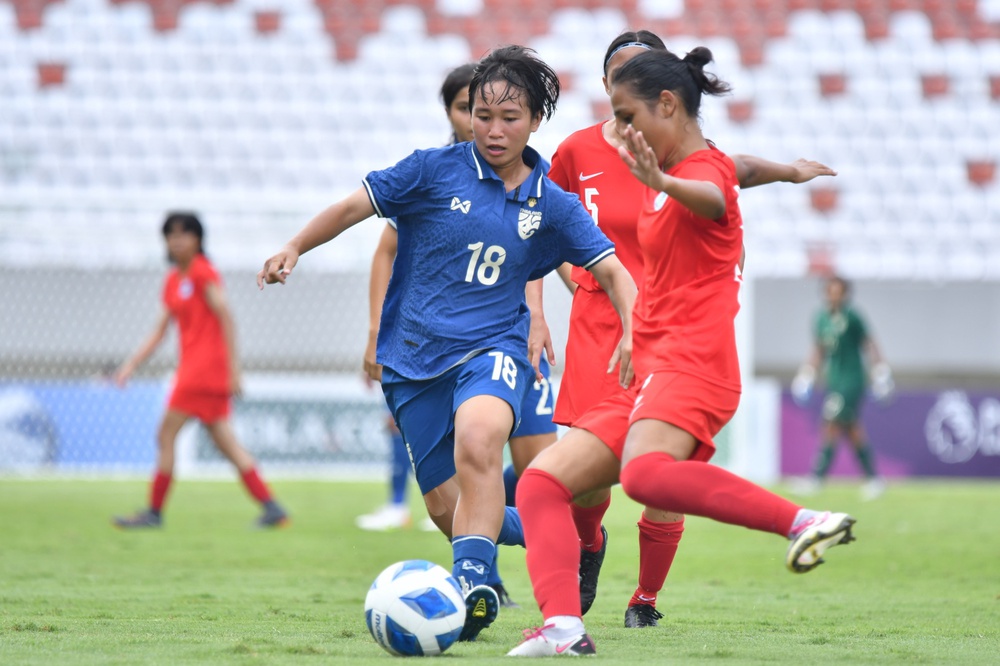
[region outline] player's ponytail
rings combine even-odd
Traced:
[[[634,57],[615,71],[611,80],[612,86],[629,85],[637,97],[651,104],[658,100],[662,91],[670,90],[680,98],[689,116],[698,118],[702,94],[721,95],[731,90],[730,86],[713,75],[704,71],[704,66],[713,60],[711,52],[707,47],[697,47],[682,58],[669,51],[650,50]]]
[[[682,61],[687,63],[694,78],[702,93],[718,96],[730,92],[732,88],[729,84],[718,79],[714,74],[703,71],[706,65],[713,61],[713,55],[707,47],[698,46],[686,54]]]

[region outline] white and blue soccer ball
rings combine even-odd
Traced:
[[[369,590],[365,602],[365,616],[368,629],[377,643],[391,654],[398,656],[429,656],[441,654],[457,640],[465,623],[466,607],[460,585],[447,570],[431,562],[423,560],[408,560],[393,564],[380,573]]]

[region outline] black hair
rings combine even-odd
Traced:
[[[555,110],[560,91],[560,85],[558,77],[552,68],[538,58],[534,50],[523,46],[511,45],[495,49],[479,61],[470,84],[470,100],[475,99],[476,95],[485,102],[485,86],[490,83],[501,82],[506,85],[497,102],[501,102],[518,97],[522,92],[527,98],[527,105],[533,116],[540,115],[545,119],[550,119]]]
[[[723,95],[731,90],[731,85],[704,71],[704,66],[713,60],[712,52],[706,47],[698,46],[682,58],[669,51],[652,50],[638,55],[627,62],[615,71],[612,85],[629,85],[636,96],[651,105],[658,102],[662,90],[670,90],[679,96],[689,116],[698,118],[702,94]]]
[[[177,228],[184,232],[193,234],[198,238],[199,244],[199,254],[204,254],[204,228],[198,217],[194,213],[188,212],[175,212],[168,213],[162,227],[162,235],[165,237]],[[173,261],[168,252],[168,260]]]
[[[603,62],[604,75],[608,75],[608,65],[611,59],[616,52],[627,45],[637,46],[638,45],[644,45],[651,50],[659,50],[664,51],[668,50],[662,39],[651,31],[642,29],[635,31],[629,31],[623,32],[611,42],[606,51]]]
[[[476,65],[473,63],[468,63],[460,66],[452,70],[446,77],[440,89],[440,97],[444,104],[446,110],[450,110],[452,103],[460,91],[468,88],[473,76]]]
[[[833,284],[839,284],[841,287],[845,298],[850,295],[852,288],[850,281],[839,275],[833,274],[828,277],[826,281],[826,286],[828,287]]]

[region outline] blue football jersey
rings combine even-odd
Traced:
[[[399,247],[385,298],[377,344],[377,361],[405,377],[416,380],[434,377],[487,349],[500,349],[509,354],[526,355],[529,317],[524,294],[526,282],[543,277],[565,261],[587,269],[614,252],[613,244],[594,223],[576,195],[566,193],[546,177],[544,162],[533,148],[525,148],[524,161],[534,169],[524,184],[510,192],[471,142],[441,148],[417,151],[390,168],[369,173],[363,182],[378,216],[395,219]]]

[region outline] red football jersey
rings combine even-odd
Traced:
[[[221,284],[221,278],[206,257],[199,254],[192,261],[184,274],[175,268],[167,275],[162,296],[163,302],[178,326],[180,342],[180,360],[175,379],[175,389],[190,390],[209,393],[227,393],[230,389],[230,370],[228,353],[219,319],[209,306],[205,296],[207,284]]]
[[[644,192],[647,188],[633,176],[618,154],[617,149],[609,144],[602,135],[603,122],[571,134],[561,143],[552,158],[549,178],[566,191],[576,193],[603,232],[615,245],[615,254],[638,283],[643,271],[643,259],[636,235],[636,224]],[[600,290],[598,283],[587,270],[574,266],[572,276],[575,283],[590,291]]]
[[[634,312],[634,362],[639,379],[657,371],[675,371],[693,375],[720,386],[739,391],[741,387],[734,319],[739,309],[738,297],[741,280],[738,266],[743,242],[742,220],[738,205],[739,187],[734,162],[715,147],[694,153],[666,172],[673,177],[716,183],[725,196],[726,213],[716,221],[701,218],[663,193],[647,189],[638,228],[638,238],[645,260],[645,272]]]
[[[561,143],[552,159],[549,177],[564,190],[576,193],[604,232],[615,245],[615,253],[638,285],[643,276],[643,259],[637,236],[637,223],[646,187],[632,175],[615,148],[606,141],[602,133],[603,122],[571,134]],[[571,311],[564,369],[553,418],[556,423],[571,425],[590,408],[622,390],[617,381],[617,372],[607,373],[607,365],[623,334],[620,320],[609,299],[589,271],[573,267],[572,278],[581,288],[574,297]]]

